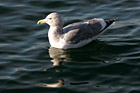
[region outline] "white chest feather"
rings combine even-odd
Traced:
[[[57,45],[57,42],[56,42],[54,33],[55,29],[54,27],[50,27],[48,34],[49,41],[51,46],[53,46],[53,47]]]
[[[48,34],[50,45],[53,47],[59,48],[63,48],[64,42],[62,38],[61,40],[61,36],[60,33],[56,32],[57,30],[57,28],[55,27],[50,27]]]

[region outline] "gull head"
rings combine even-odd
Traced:
[[[57,13],[50,13],[45,19],[39,20],[37,24],[41,24],[46,23],[51,26],[53,27],[58,26],[62,26],[63,28],[63,20],[61,16]]]

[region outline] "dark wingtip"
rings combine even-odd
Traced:
[[[105,20],[105,21],[108,27],[110,25],[118,19],[119,18],[115,18],[113,19]]]
[[[111,19],[105,20],[105,21],[107,25],[105,27],[102,31],[109,27],[112,23],[116,21],[118,18],[113,18],[115,19]]]
[[[113,19],[105,20],[106,24],[107,24],[105,28],[107,28],[109,26],[119,18],[115,18]]]

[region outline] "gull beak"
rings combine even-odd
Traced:
[[[39,20],[37,23],[37,24],[41,24],[46,23],[46,20],[44,18],[43,20]]]

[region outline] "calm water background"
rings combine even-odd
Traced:
[[[68,0],[4,0],[0,0],[0,93],[140,93],[140,28],[140,0]],[[82,48],[69,50],[63,50],[52,48],[51,49],[48,41],[47,34],[49,28],[46,24],[40,25],[36,24],[39,19],[45,18],[47,14],[53,12],[59,12],[65,19],[65,25],[75,22],[84,21],[93,18],[103,18],[107,19],[112,18],[118,18],[115,26],[108,30],[99,37],[97,41],[94,41],[90,44]],[[53,88],[48,84],[58,84],[60,85]]]

